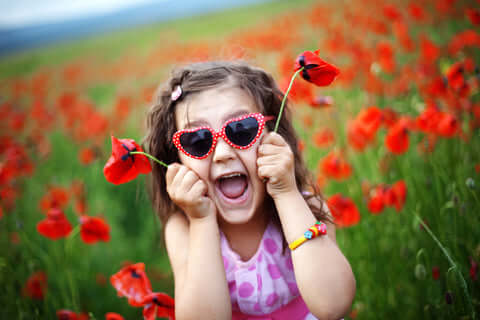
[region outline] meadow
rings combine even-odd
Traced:
[[[148,176],[142,175],[130,182],[116,186],[106,181],[102,170],[111,154],[111,135],[141,142],[145,129],[145,116],[156,88],[168,78],[172,67],[190,62],[217,59],[243,59],[270,72],[285,91],[294,71],[295,57],[306,50],[319,50],[319,56],[341,69],[338,77],[329,87],[316,87],[297,77],[288,96],[305,158],[337,223],[337,243],[351,264],[357,283],[356,298],[346,319],[478,319],[480,311],[480,70],[480,1],[440,0],[395,1],[383,0],[325,1],[301,0],[271,2],[254,6],[139,27],[16,54],[0,59],[0,285],[0,319],[105,319],[142,319],[142,308],[130,306],[125,297],[119,297],[109,278],[125,266],[142,262],[154,292],[173,294],[173,278],[163,243],[160,223],[153,211],[145,186]],[[53,217],[61,218],[64,228],[49,237],[39,231],[39,224]],[[96,226],[88,233],[88,221]]]

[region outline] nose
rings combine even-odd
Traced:
[[[235,152],[234,148],[229,145],[224,139],[220,138],[217,141],[217,142],[216,146],[213,152],[213,161],[216,162],[224,162],[233,159],[235,156]]]

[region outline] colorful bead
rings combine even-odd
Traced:
[[[314,235],[312,231],[309,230],[304,233],[304,237],[309,240],[312,239],[313,235]]]

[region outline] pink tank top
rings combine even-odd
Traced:
[[[264,233],[257,251],[252,258],[247,261],[242,261],[239,255],[231,249],[225,236],[221,231],[221,249],[231,298],[233,319],[289,319],[293,320],[316,319],[308,310],[300,295],[295,278],[290,250],[283,251],[282,244],[282,233],[273,223],[269,223]]]

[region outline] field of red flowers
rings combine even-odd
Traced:
[[[156,87],[166,79],[173,66],[195,61],[217,59],[244,59],[271,72],[285,91],[294,72],[295,57],[304,50],[319,50],[320,57],[336,65],[341,73],[329,87],[316,87],[297,77],[290,93],[296,127],[302,139],[301,149],[337,222],[337,242],[351,264],[357,281],[357,293],[348,319],[477,319],[480,309],[480,1],[440,0],[393,1],[387,0],[273,2],[262,5],[133,29],[0,59],[0,285],[0,319],[133,319],[163,317],[170,301],[163,293],[173,296],[173,279],[160,234],[161,227],[148,200],[144,175],[119,187],[107,182],[102,170],[111,152],[111,136],[141,141],[144,132],[144,119]],[[142,291],[142,302],[128,294],[125,284]]]

